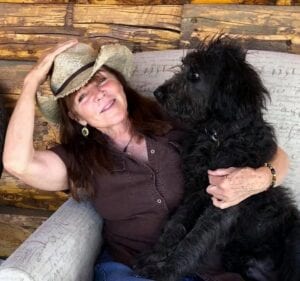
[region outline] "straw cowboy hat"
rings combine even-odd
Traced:
[[[57,99],[62,98],[74,92],[87,84],[96,72],[104,65],[116,70],[122,74],[127,81],[129,79],[133,71],[133,56],[130,50],[125,46],[118,44],[106,45],[102,46],[99,52],[95,51],[91,46],[83,43],[79,43],[57,56],[54,61],[52,74],[50,76],[50,85],[53,95],[49,96],[41,96],[41,94],[37,92],[37,104],[40,110],[46,119],[55,123],[60,123],[60,114],[57,102]]]

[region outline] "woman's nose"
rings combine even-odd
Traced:
[[[105,91],[99,91],[95,94],[94,99],[96,102],[100,102],[105,96]]]

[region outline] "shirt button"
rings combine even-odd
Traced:
[[[159,205],[160,203],[161,205],[162,201],[161,199],[157,199],[156,201]]]
[[[150,152],[151,154],[155,154],[155,150],[153,149],[151,149]]]

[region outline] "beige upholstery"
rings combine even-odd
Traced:
[[[93,265],[100,250],[102,239],[101,241],[102,220],[94,210],[89,203],[78,203],[72,199],[69,199],[20,246],[0,267],[0,281],[87,281],[92,280],[93,270]]]

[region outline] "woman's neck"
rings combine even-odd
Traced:
[[[120,150],[122,150],[127,147],[128,147],[129,143],[133,140],[133,131],[130,123],[129,120],[127,121],[122,123],[115,126],[109,128],[101,129],[102,133],[106,134],[112,141],[115,146]]]

